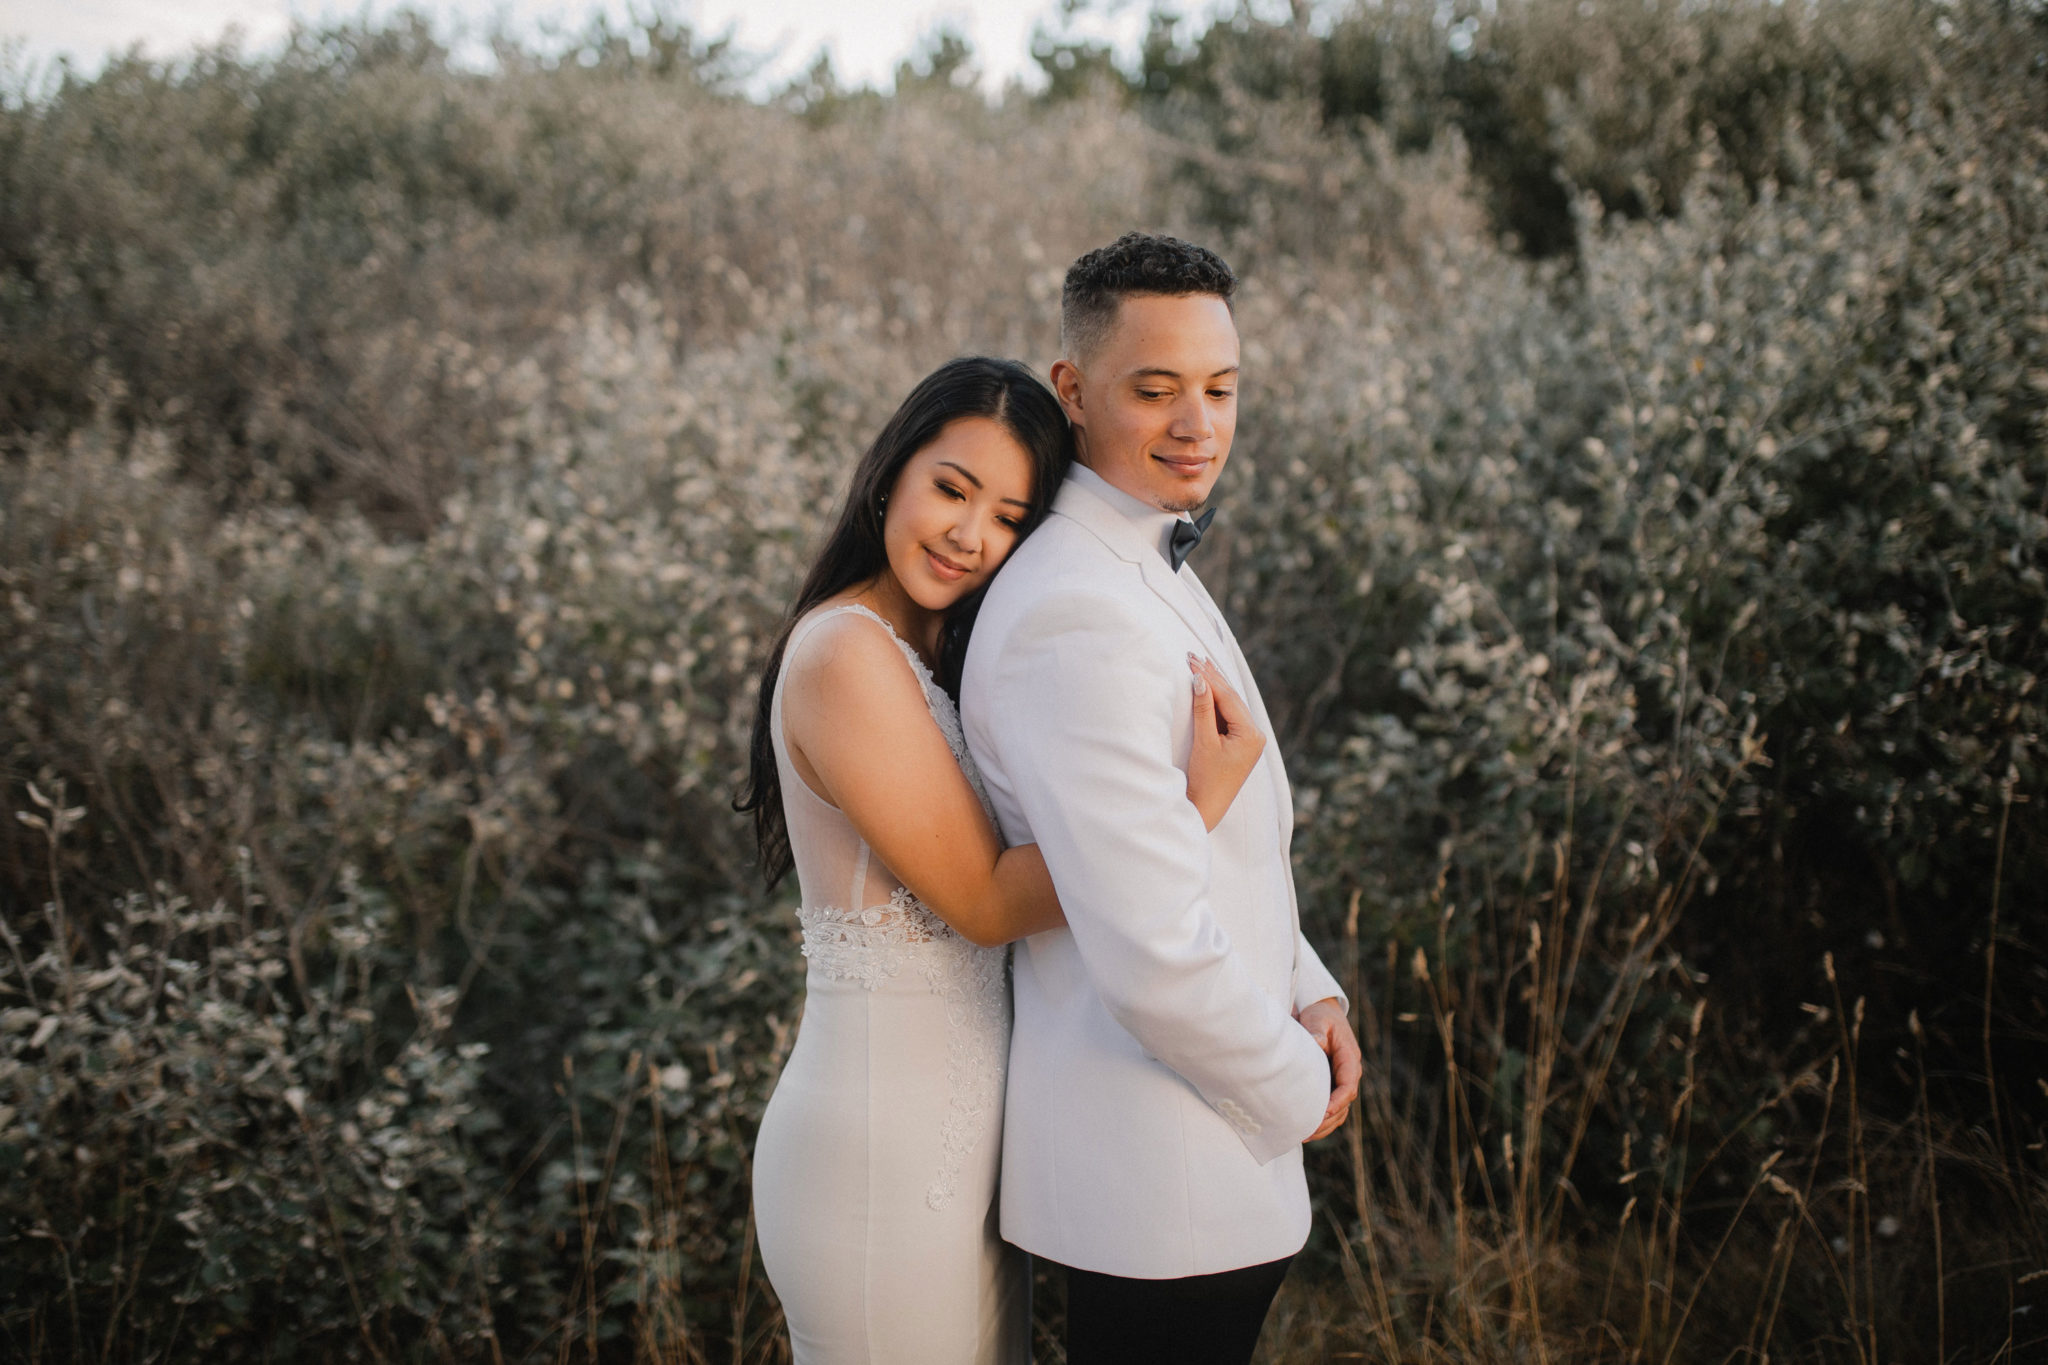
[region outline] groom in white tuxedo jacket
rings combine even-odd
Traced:
[[[1001,1227],[1006,1240],[1068,1269],[1069,1362],[1248,1361],[1274,1292],[1310,1227],[1301,1145],[1341,1124],[1357,1085],[1359,1059],[1339,987],[1300,932],[1289,855],[1293,808],[1283,764],[1273,742],[1213,833],[1185,795],[1191,726],[1189,654],[1208,656],[1232,679],[1270,742],[1271,724],[1229,627],[1183,558],[1208,521],[1192,522],[1227,458],[1234,430],[1239,362],[1229,267],[1209,251],[1170,238],[1132,234],[1077,261],[1067,275],[1054,386],[1075,428],[1079,460],[1042,526],[1011,555],[978,612],[961,688],[963,727],[1009,842],[1039,844],[1070,926],[1018,943],[1001,1184]]]

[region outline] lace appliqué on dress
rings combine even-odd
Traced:
[[[959,1175],[966,1158],[975,1150],[995,1106],[1001,1101],[1005,1077],[1010,1023],[1006,982],[1007,948],[981,948],[959,939],[970,960],[945,972],[945,983],[931,983],[948,1007],[948,1077],[950,1114],[942,1130],[942,1156],[939,1170],[927,1193],[927,1204],[936,1211],[946,1208],[956,1195]]]
[[[898,886],[885,904],[850,911],[829,905],[800,908],[804,955],[825,975],[875,990],[916,963],[931,991],[946,1003],[949,1115],[943,1127],[941,1162],[925,1198],[929,1207],[942,1211],[956,1198],[961,1168],[979,1145],[992,1111],[1002,1098],[1010,1025],[1006,976],[1008,948],[982,948],[961,937],[905,887]],[[897,643],[918,680],[935,723],[992,822],[994,808],[967,749],[957,709],[920,658],[878,614],[857,603],[842,608],[878,622]]]
[[[947,1077],[950,1113],[942,1129],[942,1160],[926,1195],[928,1206],[941,1211],[954,1200],[963,1163],[978,1146],[991,1112],[1001,1098],[1008,1043],[1009,1016],[1005,980],[1007,948],[982,948],[959,936],[905,887],[897,887],[887,904],[852,912],[833,907],[806,907],[799,911],[804,954],[822,974],[875,990],[914,964],[947,1009]]]
[[[897,976],[911,959],[909,948],[956,935],[938,916],[920,903],[907,887],[897,887],[887,904],[853,911],[827,906],[801,908],[798,913],[803,938],[802,951],[828,977],[856,982],[871,991]]]

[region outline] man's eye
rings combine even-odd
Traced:
[[[1137,392],[1141,398],[1148,400],[1154,400],[1166,396],[1163,390],[1148,390],[1142,389]]]
[[[1219,400],[1226,400],[1233,396],[1234,391],[1230,389],[1212,389],[1210,392],[1211,397]]]

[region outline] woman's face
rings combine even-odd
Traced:
[[[1030,507],[1033,461],[1004,425],[986,417],[956,418],[905,463],[889,493],[885,509],[884,540],[890,569],[907,594],[922,608],[940,612],[985,583],[1014,546]]]

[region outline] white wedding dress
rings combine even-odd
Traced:
[[[791,632],[772,703],[771,728],[791,849],[799,882],[807,996],[799,1036],[762,1120],[754,1157],[753,1195],[762,1261],[785,1311],[797,1365],[1021,1365],[1029,1360],[1029,1272],[1026,1257],[999,1239],[996,1194],[1010,1021],[1007,948],[982,949],[956,934],[877,861],[845,815],[810,789],[791,763],[782,727],[783,681],[819,624],[849,612],[890,627],[864,606],[819,609]],[[989,801],[964,744],[955,705],[906,643],[896,638],[941,731],[986,809]]]

